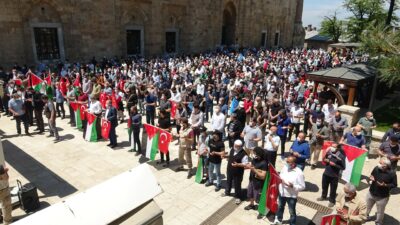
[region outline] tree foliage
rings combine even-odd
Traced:
[[[320,34],[326,36],[331,37],[335,43],[339,42],[339,40],[343,33],[343,21],[338,19],[337,17],[337,13],[336,11],[333,15],[329,16],[325,16],[322,22],[321,23]]]
[[[357,42],[361,41],[361,37],[366,28],[372,24],[375,25],[385,22],[387,18],[387,14],[384,8],[384,0],[344,0],[344,6],[352,15],[348,18],[347,29],[347,35],[351,41]]]
[[[362,36],[362,50],[369,53],[372,59],[372,64],[378,68],[379,72],[379,78],[383,81],[388,84],[389,87],[400,84],[400,32],[386,26],[382,23],[381,25],[375,26],[371,26]]]

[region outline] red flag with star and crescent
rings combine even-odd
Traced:
[[[110,130],[111,126],[111,122],[103,118],[101,120],[101,134],[103,138],[107,140],[109,137]]]
[[[324,159],[327,153],[327,150],[331,147],[334,142],[332,141],[324,141],[322,148],[321,147],[322,153],[322,159]],[[321,164],[326,165],[326,162],[324,161],[321,162],[323,163]]]
[[[168,149],[169,143],[171,142],[172,136],[169,132],[165,131],[166,130],[159,129],[159,148],[160,152],[164,153],[164,154],[168,153],[169,150]]]
[[[177,103],[173,101],[170,101],[171,106],[171,110],[170,115],[171,119],[175,119],[177,106]]]
[[[259,204],[258,210],[261,215],[266,215],[268,211],[275,213],[277,212],[278,208],[277,198],[278,198],[279,191],[278,189],[281,182],[279,175],[276,171],[272,164],[269,164],[269,167],[266,176],[260,199]]]
[[[86,113],[87,107],[87,105],[83,104],[81,104],[80,107],[80,112],[81,120],[86,120],[86,115],[87,111]]]

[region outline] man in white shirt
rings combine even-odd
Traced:
[[[225,116],[221,111],[219,106],[216,106],[215,108],[215,112],[212,117],[211,122],[211,126],[213,131],[217,130],[221,132],[222,133],[224,133],[225,121]],[[224,134],[223,136],[225,136]]]
[[[205,92],[205,86],[202,81],[199,85],[198,83],[197,86],[196,92],[199,96],[200,95],[204,96]]]
[[[171,96],[170,100],[174,101],[176,103],[180,103],[182,99],[181,95],[174,86],[173,88],[172,86],[171,92]]]
[[[290,215],[289,225],[296,225],[296,209],[297,197],[299,192],[305,189],[304,175],[301,169],[296,166],[296,158],[293,156],[289,156],[286,160],[287,164],[282,169],[280,173],[280,177],[282,181],[279,185],[279,201],[278,205],[279,205],[278,211],[276,215],[275,220],[272,224],[274,225],[278,225],[282,224],[284,209],[287,202]]]
[[[267,162],[271,163],[275,168],[275,166],[276,160],[278,147],[280,146],[280,137],[276,134],[277,130],[277,128],[276,126],[272,126],[270,129],[270,133],[265,136],[264,147],[266,154]]]
[[[325,122],[329,124],[330,125],[332,124],[332,120],[334,119],[337,109],[335,105],[333,105],[333,103],[331,99],[329,99],[326,104],[325,103],[322,107],[322,111],[324,114]]]
[[[291,139],[292,133],[295,129],[295,136],[297,139],[298,134],[300,131],[300,119],[303,118],[304,113],[304,109],[300,106],[300,102],[299,101],[295,101],[297,102],[294,102],[294,106],[290,108],[291,122],[294,128],[291,130],[289,130],[289,140]]]
[[[96,123],[97,138],[99,141],[102,137],[101,136],[101,117],[102,109],[100,101],[99,101],[97,96],[93,95],[90,95],[90,101],[91,103],[88,111],[93,114],[96,115],[97,118]]]

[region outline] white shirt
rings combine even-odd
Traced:
[[[268,151],[277,151],[277,149],[274,149],[273,145],[272,144],[273,141],[274,145],[278,147],[280,144],[280,138],[279,136],[275,134],[272,138],[272,142],[268,139],[272,135],[270,134],[269,134],[265,136],[264,149],[266,149]]]
[[[219,113],[219,115],[215,113],[214,113],[212,117],[211,122],[212,130],[217,130],[222,132],[224,130],[225,124],[225,115],[223,113]]]
[[[96,114],[100,114],[102,112],[102,108],[100,102],[98,101],[94,101],[96,102],[91,102],[89,109],[89,112]]]
[[[328,104],[324,104],[322,107],[321,111],[324,113],[325,122],[329,123],[330,125],[332,121],[332,120],[334,117],[337,110],[335,105],[332,104],[330,108]]]
[[[296,107],[294,106],[290,109],[291,117],[291,122],[294,123],[300,123],[300,118],[297,117],[303,116],[302,115],[304,111],[303,108],[299,107],[296,110]]]
[[[171,90],[171,97],[170,99],[176,103],[180,103],[182,99],[181,96],[182,95],[178,92],[177,92],[174,94]]]
[[[204,84],[198,84],[197,87],[196,91],[197,93],[198,94],[204,96],[205,88]]]
[[[282,169],[280,173],[280,177],[284,182],[288,182],[294,185],[292,186],[294,187],[290,187],[283,184],[283,183],[279,184],[279,191],[281,196],[286,197],[293,198],[297,198],[299,192],[305,189],[305,184],[303,171],[297,167],[294,168],[289,170],[287,165],[285,165]]]

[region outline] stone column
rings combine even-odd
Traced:
[[[292,43],[293,47],[303,47],[304,43],[305,35],[305,31],[303,27],[302,20],[303,8],[304,0],[295,0],[296,4],[297,2],[296,9],[296,14],[294,24],[293,41]]]
[[[340,114],[348,120],[349,127],[348,129],[352,127],[357,123],[359,119],[359,115],[360,109],[361,108],[357,107],[346,105],[340,105],[342,106],[338,107],[338,111],[342,113]]]

